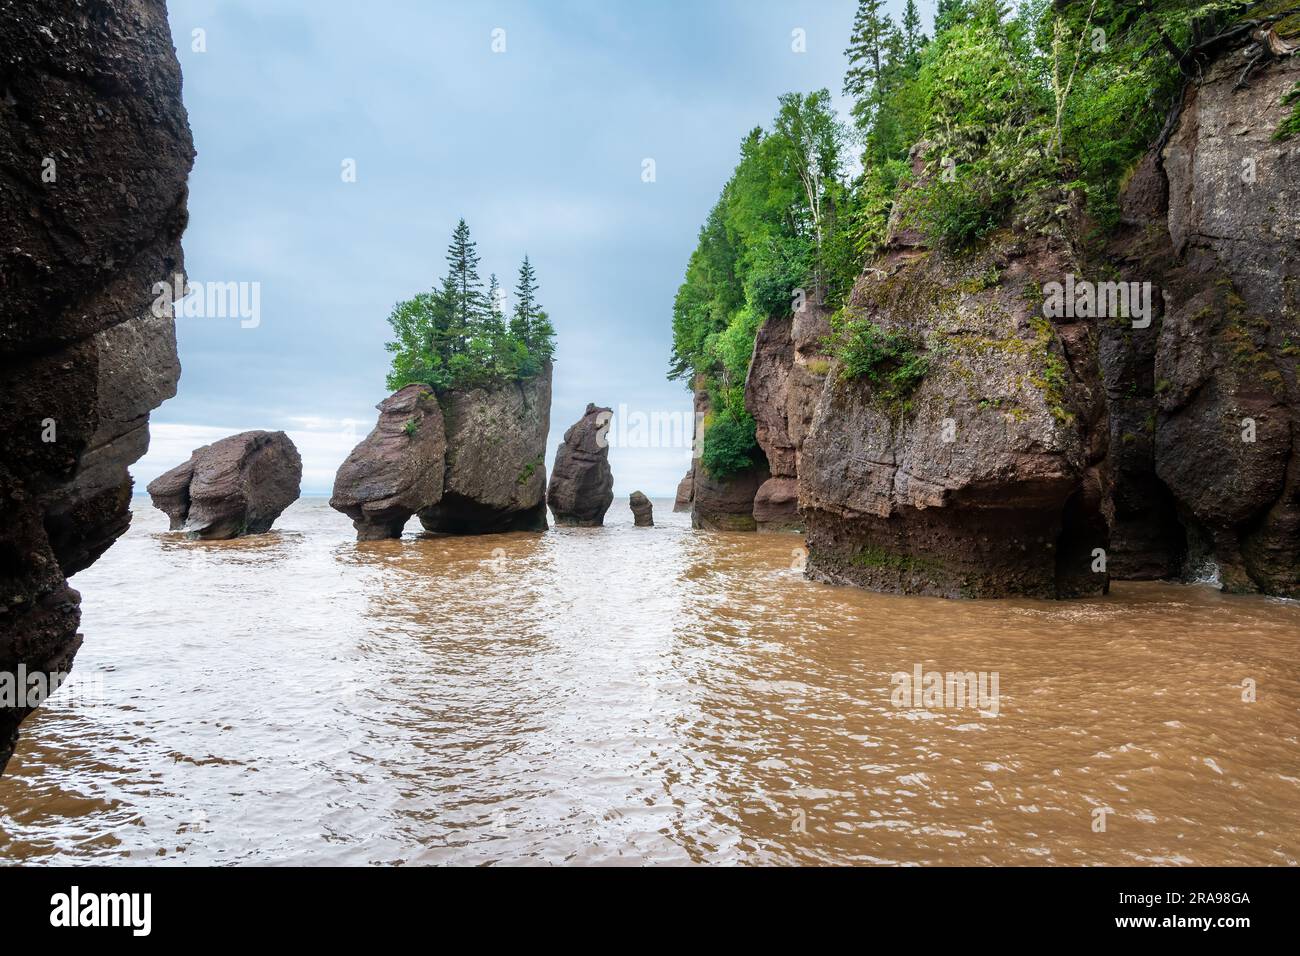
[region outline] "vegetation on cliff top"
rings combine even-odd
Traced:
[[[508,321],[503,309],[504,296],[493,273],[485,292],[478,271],[480,259],[464,219],[459,220],[447,252],[448,271],[439,288],[396,304],[388,320],[395,338],[385,346],[394,355],[386,386],[394,391],[409,384],[423,383],[439,391],[460,387],[484,386],[533,377],[541,372],[554,353],[554,328],[536,300],[537,285],[535,272],[527,256],[520,265],[513,311]]]
[[[1273,12],[1276,2],[1253,4],[1216,0],[1023,0],[1015,10],[1000,0],[939,0],[931,37],[924,34],[914,0],[907,0],[899,25],[884,12],[885,0],[860,0],[848,48],[844,93],[854,101],[848,122],[835,116],[827,90],[783,96],[770,132],[755,128],[741,143],[739,163],[706,221],[674,304],[674,344],[669,376],[700,383],[711,392],[714,424],[731,422],[726,437],[730,460],[740,460],[736,431],[746,427],[743,386],[757,330],[769,316],[790,313],[802,299],[839,309],[863,267],[882,247],[895,206],[903,223],[922,228],[931,243],[960,252],[1006,224],[1032,231],[1058,230],[1077,197],[1102,231],[1117,225],[1121,185],[1157,137],[1181,88],[1192,49],[1236,19]],[[837,321],[841,366],[868,376],[891,363],[872,360],[884,341],[849,311]],[[925,169],[914,179],[909,153],[919,142]],[[851,172],[848,153],[860,149],[860,169]],[[904,374],[913,388],[915,364]]]

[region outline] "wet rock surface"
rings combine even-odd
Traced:
[[[179,371],[170,306],[153,315],[154,285],[184,271],[180,239],[186,223],[187,179],[194,155],[165,5],[157,0],[103,0],[94,4],[30,0],[0,17],[0,242],[0,569],[0,672],[48,675],[69,670],[78,647],[79,598],[65,578],[95,561],[128,526],[132,482],[126,468],[148,449],[148,413],[175,392]],[[19,725],[30,707],[0,707],[0,771],[11,754]]]
[[[147,486],[154,505],[169,516],[171,531],[183,531],[202,540],[221,540],[269,531],[280,514],[299,497],[303,463],[295,446],[285,433],[254,430],[233,435],[195,450],[190,459],[160,476]]]
[[[437,505],[442,498],[446,453],[446,440],[442,413],[434,391],[425,385],[413,384],[400,389],[377,406],[380,416],[374,429],[354,448],[337,473],[329,505],[352,518],[359,541],[400,537],[405,524],[417,511]]]
[[[678,484],[674,501],[674,512],[687,512],[691,510],[693,501],[694,468],[692,466]]]
[[[547,492],[547,503],[558,525],[585,526],[600,526],[607,511],[613,501],[613,478],[608,459],[609,452],[607,434],[613,410],[589,403],[581,419],[567,430],[557,452]]]

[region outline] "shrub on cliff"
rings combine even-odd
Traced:
[[[843,381],[865,380],[870,383],[875,394],[887,404],[906,406],[910,396],[929,370],[929,359],[921,336],[898,330],[885,330],[868,321],[848,319],[842,311],[835,316],[833,324],[838,336],[833,346],[833,352],[840,361],[839,377]]]
[[[755,437],[756,422],[746,411],[737,415],[728,410],[716,416],[707,426],[701,447],[701,462],[711,478],[722,480],[745,471],[754,466],[757,445]]]
[[[485,385],[528,378],[540,373],[554,352],[554,330],[545,311],[536,302],[537,286],[534,269],[526,256],[521,266],[515,293],[516,304],[508,326],[501,306],[504,297],[493,274],[485,293],[478,272],[479,257],[463,218],[457,225],[447,252],[448,271],[439,288],[396,304],[388,320],[395,338],[385,346],[394,355],[386,386],[393,392],[409,384],[426,384],[438,390]]]

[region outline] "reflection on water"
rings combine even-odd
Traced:
[[[133,529],[100,563],[73,581],[83,594],[85,640],[75,675],[102,678],[101,706],[52,705],[31,718],[0,790],[0,862],[639,863],[1296,863],[1300,856],[1299,605],[1220,595],[1209,588],[1125,583],[1104,600],[963,602],[881,596],[802,580],[796,536],[695,533],[660,500],[654,529],[637,529],[621,501],[604,529],[354,544],[349,522],[315,498],[293,505],[272,534],[226,543],[189,542],[166,533],[166,518],[138,499]],[[998,673],[998,717],[967,709],[896,709],[891,674],[923,669]],[[1258,700],[1242,700],[1249,679]]]

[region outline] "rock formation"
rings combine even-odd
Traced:
[[[374,429],[351,452],[336,475],[330,506],[352,517],[359,541],[400,537],[405,524],[418,510],[439,504],[443,491],[446,445],[443,417],[437,398],[427,385],[411,384],[401,389],[376,406],[381,413]]]
[[[851,315],[922,342],[928,369],[913,395],[892,402],[833,366],[796,465],[812,577],[881,589],[947,595],[1025,594],[1062,597],[1104,590],[1108,576],[1154,578],[1188,574],[1205,558],[1217,565],[1224,589],[1300,597],[1300,149],[1274,136],[1294,107],[1285,101],[1300,84],[1300,61],[1265,28],[1237,29],[1204,55],[1161,139],[1132,174],[1122,198],[1122,223],[1103,249],[1083,253],[1065,237],[1084,232],[1072,214],[1059,238],[1000,231],[980,253],[958,259],[925,247],[924,235],[896,219],[884,252],[857,283],[848,304]],[[789,352],[781,325],[770,321],[757,341],[747,397],[776,478],[784,477],[794,440],[780,410]],[[1050,316],[1031,291],[1068,278],[1106,295],[1151,296],[1149,315],[1107,309],[1102,318]],[[775,488],[757,495],[756,513],[779,514]]]
[[[146,451],[148,413],[175,392],[179,372],[170,302],[154,313],[155,285],[184,271],[180,239],[186,223],[187,178],[194,154],[165,7],[161,0],[110,0],[74,6],[60,0],[29,0],[0,19],[0,304],[0,673],[65,674],[79,646],[79,596],[65,578],[93,563],[129,525],[131,482],[126,468]],[[31,707],[0,707],[0,771],[12,753],[18,726]]]
[[[639,491],[634,491],[629,497],[629,502],[634,518],[634,524],[638,527],[648,527],[653,526],[653,511],[652,504],[649,498]]]
[[[441,398],[446,438],[446,465],[442,498],[437,504],[418,510],[419,519],[426,531],[461,534],[546,530],[547,526],[545,493],[546,485],[544,462],[550,414],[552,365],[548,362],[540,374],[530,378],[490,387],[452,390]]]
[[[692,526],[697,529],[739,531],[754,531],[756,527],[753,511],[754,500],[759,488],[771,476],[765,461],[743,472],[723,478],[712,477],[698,456],[702,443],[698,435],[694,444],[697,456],[693,461],[691,472],[692,479],[691,502]],[[698,379],[694,388],[694,418],[697,429],[710,418],[711,403],[707,390]]]
[[[674,502],[674,512],[686,512],[692,510],[693,501],[694,467],[692,466],[678,484]]]
[[[847,306],[853,318],[912,338],[929,368],[910,396],[891,395],[862,378],[845,378],[833,364],[804,444],[798,478],[799,502],[807,525],[808,574],[815,579],[909,593],[975,597],[1014,594],[1061,597],[1102,592],[1107,588],[1107,574],[1093,570],[1093,549],[1106,546],[1105,419],[1091,319],[1045,318],[1040,300],[1026,292],[1078,269],[1072,249],[1064,241],[1003,230],[981,251],[960,257],[910,246],[889,248],[857,282]]]
[[[557,452],[547,494],[547,502],[558,525],[600,526],[613,498],[613,480],[608,458],[607,433],[613,410],[588,403],[582,418],[567,430]]]
[[[254,430],[233,435],[195,450],[188,461],[159,476],[147,488],[155,506],[169,515],[171,530],[182,530],[202,540],[220,540],[269,531],[280,514],[299,497],[303,464],[296,448],[285,433]]]
[[[756,424],[756,439],[766,456],[772,476],[759,487],[752,505],[757,531],[799,531],[797,474],[804,440],[815,412],[829,364],[822,345],[830,331],[829,316],[819,300],[804,303],[790,316],[772,316],[758,331],[745,385],[745,403]]]
[[[1187,87],[1166,141],[1135,172],[1124,195],[1124,227],[1109,247],[1125,281],[1150,282],[1158,289],[1156,318],[1148,329],[1136,330],[1114,322],[1103,327],[1102,362],[1111,411],[1111,439],[1116,448],[1114,570],[1127,577],[1165,577],[1206,556],[1217,564],[1224,589],[1300,597],[1300,392],[1296,365],[1300,354],[1300,151],[1295,140],[1279,143],[1272,136],[1292,110],[1282,99],[1300,83],[1300,58],[1273,56],[1248,38],[1204,67]]]

